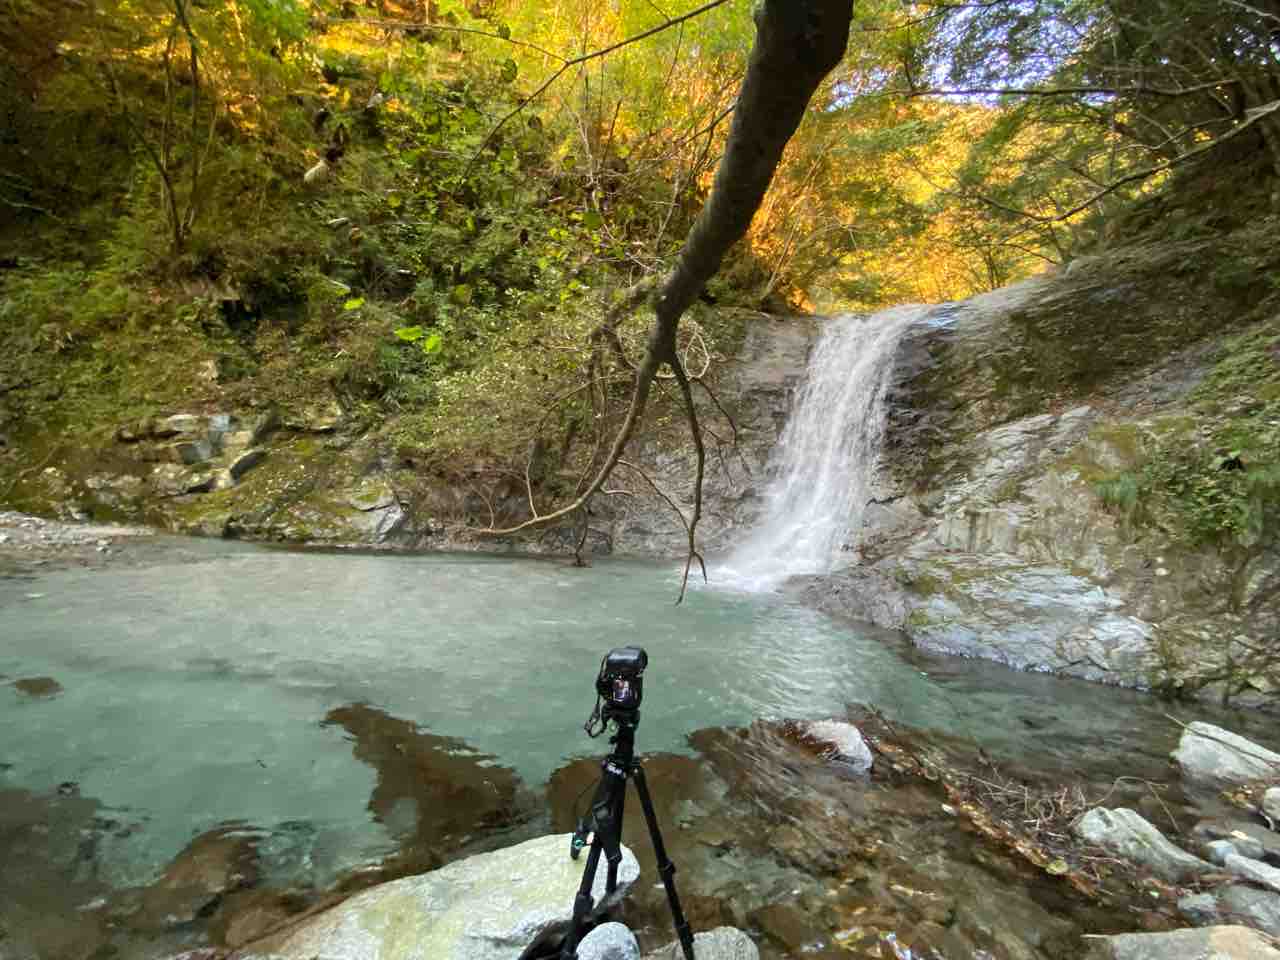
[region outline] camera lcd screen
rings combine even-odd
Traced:
[[[612,683],[612,699],[614,703],[624,706],[629,706],[635,702],[635,695],[630,681],[625,679],[615,678]]]

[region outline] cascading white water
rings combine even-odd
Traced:
[[[884,397],[893,366],[893,356],[903,331],[931,308],[913,305],[889,309],[870,316],[845,315],[828,320],[810,357],[807,372],[792,413],[770,463],[771,480],[762,514],[755,529],[725,562],[733,580],[747,587],[765,588],[794,574],[827,572],[835,566],[843,546],[859,531],[883,437],[885,420]]]

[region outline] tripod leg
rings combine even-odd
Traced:
[[[666,892],[676,931],[686,960],[694,960],[693,937],[691,929],[683,914],[674,881],[675,867],[668,857],[642,767],[637,761],[632,768],[632,773],[653,844],[658,870]]]
[[[618,774],[606,763],[602,779],[593,798],[591,818],[594,835],[578,893],[575,897],[573,917],[560,954],[561,960],[573,960],[586,923],[594,907],[592,889],[601,854],[605,854],[608,865],[606,896],[616,889],[617,868],[621,861],[621,834],[623,802],[625,797],[626,777]]]
[[[575,896],[573,914],[569,929],[561,947],[560,960],[575,960],[578,942],[581,938],[586,920],[590,913],[594,904],[591,892],[599,862],[602,846],[598,832],[591,845],[578,892]]]

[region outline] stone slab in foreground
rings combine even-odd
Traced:
[[[1091,948],[1086,960],[1280,960],[1280,952],[1261,934],[1244,926],[1228,925],[1162,933],[1128,934],[1106,937],[1090,938]]]
[[[570,834],[541,837],[509,848],[456,861],[440,869],[378,886],[306,921],[298,927],[250,945],[234,955],[237,960],[314,960],[318,957],[348,960],[517,960],[534,941],[551,938],[567,929],[586,857],[573,861],[569,856]],[[639,876],[639,865],[630,850],[625,847],[618,873],[619,886],[612,902],[624,897]],[[606,872],[603,860],[592,890],[598,904],[604,895]]]

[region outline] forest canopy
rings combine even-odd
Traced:
[[[592,334],[622,291],[664,276],[707,197],[726,143],[755,34],[750,0],[151,0],[16,0],[0,30],[0,264],[0,317],[12,331],[0,382],[57,381],[43,416],[69,426],[156,413],[203,390],[223,404],[302,404],[325,392],[415,456],[530,476],[550,499],[567,494],[593,456],[590,391],[626,392],[626,371],[584,385]],[[845,55],[818,88],[751,225],[682,325],[678,350],[695,373],[726,353],[736,333],[726,309],[855,309],[965,297],[1071,259],[1196,199],[1179,230],[1210,229],[1280,203],[1280,8],[1271,0],[983,0],[971,3],[856,0]],[[640,357],[649,318],[636,315],[613,330],[621,356]]]

